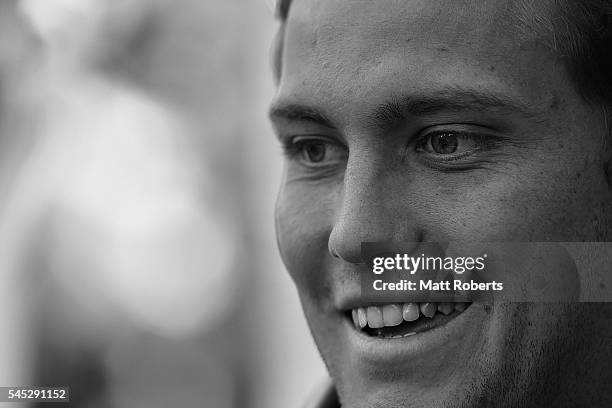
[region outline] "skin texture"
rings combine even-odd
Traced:
[[[608,136],[602,108],[587,104],[577,93],[560,61],[542,46],[542,38],[529,38],[514,29],[512,7],[504,1],[468,2],[452,0],[390,1],[295,0],[288,15],[278,90],[271,109],[272,124],[286,151],[285,169],[276,209],[277,237],[283,261],[296,284],[313,336],[335,382],[344,407],[580,406],[610,403],[611,311],[607,304],[475,304],[464,331],[435,353],[380,362],[356,358],[343,302],[359,289],[360,247],[361,241],[606,241],[610,227],[609,153],[603,144]],[[436,131],[459,134],[459,153],[451,157],[435,153],[428,142]]]

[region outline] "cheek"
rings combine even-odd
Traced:
[[[275,215],[278,246],[285,266],[297,286],[301,296],[324,297],[326,292],[325,271],[325,266],[331,257],[328,253],[328,240],[333,224],[333,204],[323,192],[313,193],[310,188],[304,188],[296,184],[289,183],[282,186],[277,200]]]
[[[506,365],[506,369],[515,370],[519,369],[531,372],[534,366],[544,369],[549,368],[551,357],[562,354],[558,352],[568,346],[571,342],[580,337],[579,331],[580,327],[573,305],[565,304],[525,303],[506,303],[494,305],[494,314],[486,337],[491,340],[489,344],[497,348],[491,351],[490,359],[499,358],[500,353],[504,360],[516,363]],[[526,376],[515,373],[504,373],[507,377],[532,381],[542,376],[532,372],[531,375]],[[565,344],[565,347],[561,347],[560,342]],[[554,354],[549,353],[554,350]]]
[[[525,166],[514,171],[489,173],[481,180],[455,181],[447,185],[443,183],[433,184],[440,187],[428,190],[434,194],[430,201],[432,205],[423,214],[432,235],[458,240],[463,239],[486,241],[561,241],[596,240],[593,224],[599,221],[598,212],[607,198],[605,181],[596,168],[577,170]]]

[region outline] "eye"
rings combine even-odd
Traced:
[[[346,159],[347,155],[346,149],[341,146],[337,143],[320,137],[300,137],[291,138],[284,146],[285,153],[289,159],[296,160],[304,164],[312,167],[319,166],[326,166],[342,162]]]
[[[325,159],[327,151],[326,145],[323,142],[313,141],[312,142],[302,143],[302,149],[303,159],[310,162],[315,163],[320,163]]]
[[[471,154],[481,149],[484,144],[484,138],[482,135],[464,132],[452,131],[435,131],[424,135],[417,143],[415,151],[426,154],[434,158],[450,160],[460,158]]]
[[[442,134],[437,134],[430,137],[429,142],[433,151],[438,154],[452,154],[456,152],[459,145],[458,137],[454,134],[450,133],[440,133]]]

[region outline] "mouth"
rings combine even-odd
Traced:
[[[461,360],[478,352],[484,334],[489,328],[493,314],[493,304],[478,302],[464,303],[455,302],[391,303],[359,303],[359,299],[349,299],[345,303],[343,310],[338,317],[343,321],[341,332],[345,335],[343,344],[350,356],[350,360],[353,368],[364,375],[371,373],[438,373],[442,366],[455,367],[451,362]]]
[[[440,303],[429,302],[425,303],[417,303],[389,304],[354,308],[347,312],[347,318],[351,320],[353,325],[356,330],[368,336],[383,339],[400,339],[413,336],[442,326],[455,319],[469,308],[472,303],[456,303],[446,302]]]

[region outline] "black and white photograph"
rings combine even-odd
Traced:
[[[612,0],[0,0],[0,399],[0,408],[169,408],[469,408],[612,407]]]

